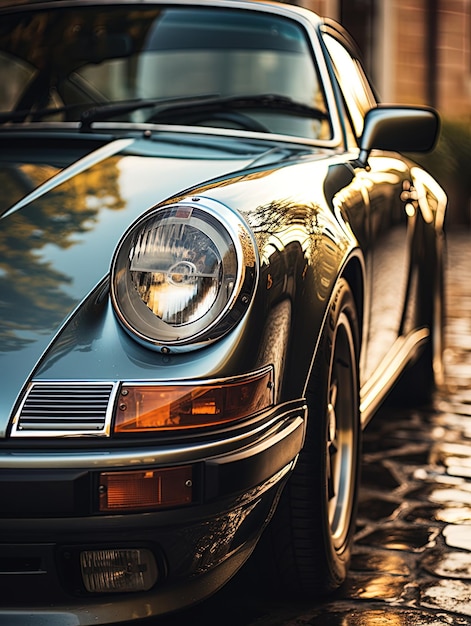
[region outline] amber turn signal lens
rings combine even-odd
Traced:
[[[113,471],[101,473],[99,479],[99,511],[104,512],[131,511],[169,506],[177,506],[192,503],[192,488],[193,482],[191,466],[180,466],[182,467],[165,468],[154,470]]]
[[[246,377],[202,385],[194,384],[168,385],[148,384],[130,385],[126,384],[122,386],[120,397],[115,413],[114,432],[125,433],[198,428],[217,425],[245,418],[267,408],[273,404],[273,377],[271,368]]]

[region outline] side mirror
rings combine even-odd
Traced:
[[[360,153],[358,162],[362,167],[366,166],[369,153],[374,149],[403,152],[427,152],[433,149],[438,137],[440,122],[439,115],[434,109],[426,107],[392,106],[377,106],[366,113],[364,127],[360,142]]]

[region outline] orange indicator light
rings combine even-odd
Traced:
[[[119,433],[126,433],[150,431],[162,431],[197,428],[217,425],[242,419],[268,408],[273,404],[273,378],[271,368],[247,377],[209,384],[154,385],[144,384],[124,384],[115,412],[114,432]]]
[[[165,468],[154,470],[113,471],[101,473],[99,479],[99,511],[104,512],[130,511],[169,506],[177,506],[192,503],[192,486],[193,482],[191,466],[180,466],[182,467]]]

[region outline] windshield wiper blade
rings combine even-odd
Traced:
[[[130,112],[147,107],[151,108],[163,101],[141,100],[129,100],[116,102],[96,104],[82,112],[80,116],[80,120],[82,127],[89,128],[92,122],[100,120],[104,120],[119,114]],[[45,117],[70,111],[76,109],[84,109],[83,103],[77,103],[58,107],[49,107],[41,109],[25,109],[0,112],[0,124],[11,122],[18,123],[24,122],[27,118],[31,118],[31,121],[38,121]],[[167,103],[168,99],[163,102]]]
[[[327,113],[318,108],[294,100],[285,96],[274,94],[223,96],[216,94],[205,94],[198,96],[192,96],[157,99],[137,99],[108,103],[98,104],[82,112],[80,116],[81,129],[86,130],[90,128],[92,123],[96,121],[103,121],[119,115],[147,108],[161,108],[154,113],[148,122],[174,123],[181,116],[190,113],[197,113],[204,114],[236,109],[243,110],[277,110],[289,114],[309,118],[324,120],[329,119]],[[0,112],[0,124],[11,122],[24,122],[27,117],[31,117],[34,122],[46,117],[83,107],[83,104],[72,104],[61,107],[32,110],[30,109]]]
[[[151,100],[140,100],[123,101],[98,105],[86,110],[80,115],[81,129],[89,129],[94,121],[103,121],[121,114],[123,114],[146,108],[151,108],[156,106],[156,102]]]
[[[147,108],[155,108],[162,105],[166,108],[172,103],[180,103],[184,102],[186,106],[191,106],[195,103],[199,103],[203,100],[215,98],[213,93],[199,96],[166,98],[164,99],[136,99],[102,104],[89,108],[80,115],[81,129],[89,129],[92,123],[98,121],[104,121],[119,115],[129,113]]]
[[[188,113],[212,113],[227,110],[264,110],[277,111],[296,116],[324,120],[328,120],[328,114],[320,109],[294,100],[286,96],[275,94],[260,94],[254,95],[220,96],[204,99],[203,101],[185,102],[166,107],[155,113],[152,117],[152,121],[164,121],[171,122],[173,118],[177,118]]]
[[[286,96],[271,94],[224,96],[216,94],[204,94],[199,96],[190,96],[161,99],[137,100],[122,101],[95,106],[83,112],[80,118],[81,128],[85,130],[90,128],[92,123],[96,121],[103,121],[119,115],[147,108],[157,109],[146,122],[151,123],[174,123],[187,114],[208,114],[229,110],[264,110],[279,111],[296,116],[324,120],[328,120],[328,114],[320,109],[294,100]]]

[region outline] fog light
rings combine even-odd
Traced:
[[[80,561],[82,577],[86,590],[92,593],[115,593],[147,591],[157,582],[158,574],[155,559],[151,551],[147,549],[107,549],[80,552]]]

